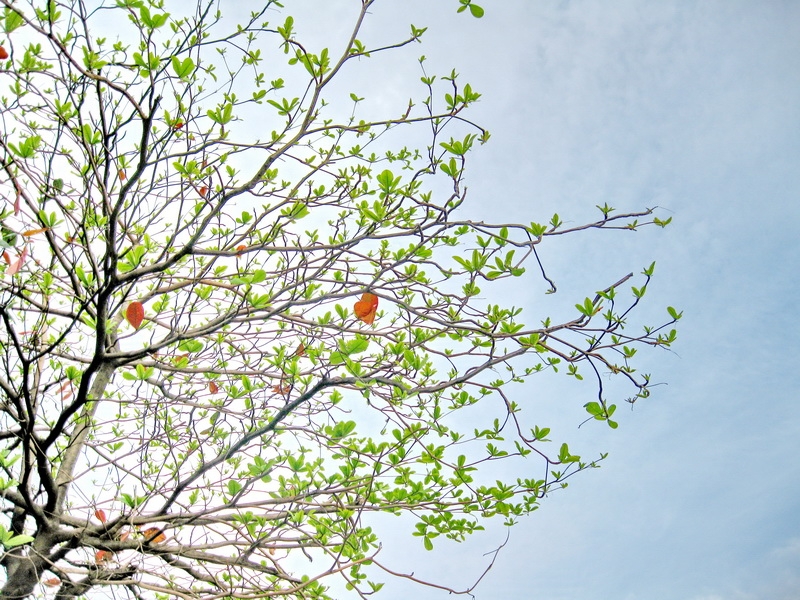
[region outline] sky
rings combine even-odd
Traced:
[[[563,311],[594,292],[656,261],[656,271],[641,311],[645,321],[664,320],[668,304],[684,312],[674,352],[645,352],[640,364],[658,383],[651,398],[618,410],[620,429],[613,431],[601,424],[576,427],[586,417],[581,406],[596,396],[592,386],[537,379],[516,390],[512,400],[530,405],[537,421],[569,439],[571,449],[589,458],[608,450],[603,466],[572,479],[568,488],[546,498],[537,512],[521,520],[473,593],[478,600],[536,599],[541,600],[788,600],[800,597],[800,449],[798,320],[793,305],[798,293],[800,193],[800,1],[581,0],[477,0],[487,10],[483,20],[456,13],[457,0],[383,0],[376,3],[362,34],[367,43],[405,36],[409,23],[428,27],[423,44],[374,58],[345,88],[389,107],[419,91],[417,56],[425,53],[430,72],[456,70],[483,96],[468,116],[491,131],[491,142],[472,153],[468,170],[469,199],[460,217],[510,222],[546,222],[556,211],[569,226],[597,218],[595,205],[607,203],[623,212],[658,206],[660,218],[674,218],[670,227],[629,233],[592,232],[546,242],[539,253],[560,292],[545,296],[546,285],[534,276],[503,292],[535,318]],[[440,541],[430,554],[399,525],[380,523],[387,542],[381,557],[398,569],[460,590],[472,584],[491,563],[493,550],[505,542],[507,531],[499,521],[460,545]],[[296,20],[299,39],[345,40],[355,0],[303,1],[286,7],[312,13]],[[445,591],[389,580],[381,600],[452,598]]]
[[[537,382],[519,391],[517,400],[536,399],[539,413],[588,455],[610,451],[602,467],[573,479],[569,488],[546,498],[537,512],[522,520],[473,594],[480,600],[515,599],[787,600],[800,597],[800,482],[798,397],[800,354],[796,345],[800,329],[794,306],[798,291],[800,193],[800,3],[788,1],[617,1],[484,0],[485,18],[456,15],[457,1],[376,4],[365,35],[406,30],[408,22],[430,27],[414,56],[424,53],[433,70],[454,67],[483,97],[470,116],[492,132],[491,142],[474,153],[468,170],[469,200],[464,216],[522,222],[545,221],[556,211],[569,225],[595,218],[595,205],[606,202],[622,211],[661,206],[661,218],[674,217],[670,228],[627,234],[596,233],[558,241],[542,249],[542,257],[560,288],[556,296],[544,296],[545,286],[532,278],[512,292],[533,315],[573,303],[656,260],[656,273],[643,312],[649,319],[663,318],[667,304],[684,311],[674,352],[647,352],[642,367],[660,383],[651,398],[622,413],[617,432],[601,426],[577,428],[581,402],[564,394],[592,395],[592,389]],[[385,551],[407,569],[460,589],[470,584],[492,559],[485,554],[503,543],[507,531],[498,524],[462,545],[441,544],[428,555],[412,542]],[[382,598],[428,600],[450,597],[446,592],[389,582]],[[402,93],[408,79],[399,66],[380,74],[385,93]]]

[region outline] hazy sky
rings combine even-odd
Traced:
[[[561,311],[656,260],[656,272],[641,311],[647,323],[667,319],[667,304],[684,311],[674,351],[641,352],[640,366],[661,384],[632,411],[621,401],[616,432],[599,423],[577,428],[586,415],[581,406],[596,397],[594,386],[544,378],[516,388],[511,397],[586,459],[610,451],[601,469],[579,475],[515,527],[495,563],[472,594],[479,600],[795,600],[800,599],[800,326],[795,306],[800,292],[800,0],[475,0],[487,10],[483,20],[456,13],[458,0],[378,0],[361,38],[377,45],[404,37],[410,23],[429,27],[422,44],[370,59],[346,89],[377,100],[376,110],[421,94],[417,57],[425,53],[430,73],[454,69],[483,96],[468,116],[491,131],[491,142],[472,153],[468,169],[469,200],[460,217],[509,222],[546,222],[555,211],[570,225],[598,218],[595,205],[607,203],[624,212],[657,206],[674,224],[633,233],[592,232],[544,243],[539,253],[560,291],[553,296],[535,275],[504,289],[505,301],[525,307],[528,325]],[[427,553],[406,522],[387,520],[376,525],[387,537],[382,559],[397,569],[459,590],[475,582],[507,535],[500,520],[461,545],[438,540],[435,551]],[[346,38],[358,0],[286,0],[287,13],[311,12],[296,22],[299,41],[319,40],[318,48]],[[380,600],[435,600],[453,597],[441,590],[389,580]],[[259,0],[230,1],[237,11],[259,6]]]
[[[587,294],[657,260],[657,267],[644,312],[660,318],[667,303],[684,311],[676,353],[647,353],[644,369],[668,385],[655,388],[653,397],[621,415],[619,431],[597,426],[577,430],[581,403],[591,399],[592,389],[554,385],[548,400],[534,381],[528,390],[546,417],[588,455],[611,451],[603,468],[574,479],[569,488],[544,500],[542,508],[511,531],[511,539],[475,593],[480,600],[519,599],[786,600],[800,597],[800,446],[798,321],[794,307],[798,295],[800,156],[800,3],[787,1],[482,1],[488,13],[482,21],[454,13],[457,2],[440,0],[433,11],[423,2],[394,2],[392,7],[376,7],[371,32],[429,24],[424,44],[413,49],[414,56],[424,53],[433,67],[455,67],[484,97],[471,115],[493,132],[492,141],[473,156],[469,178],[471,217],[546,221],[554,211],[576,224],[594,216],[594,205],[606,202],[623,211],[658,205],[675,221],[669,229],[625,235],[590,235],[552,245],[541,252],[561,288],[555,298],[543,296],[544,287],[532,279],[516,292],[533,316],[556,305],[570,307]],[[409,568],[455,587],[466,585],[490,561],[486,553],[502,542],[506,531],[499,525],[461,546],[442,544],[430,555],[412,542],[395,553]],[[385,598],[443,599],[448,594],[424,588],[390,584]],[[404,78],[384,74],[401,92]],[[586,394],[563,403],[560,394]],[[523,389],[515,399],[526,402]]]
[[[464,218],[544,223],[555,212],[572,225],[597,217],[595,206],[606,202],[624,212],[658,205],[675,222],[669,228],[628,234],[596,233],[549,243],[540,254],[560,287],[558,295],[544,296],[545,286],[532,277],[510,291],[515,304],[526,306],[531,322],[565,308],[655,260],[658,265],[642,311],[649,320],[665,319],[667,304],[685,311],[675,352],[647,352],[640,365],[660,383],[651,399],[620,409],[620,429],[614,432],[599,424],[578,429],[583,403],[594,398],[594,388],[543,379],[515,392],[514,400],[531,406],[536,418],[568,438],[572,449],[589,456],[611,451],[602,468],[579,476],[518,525],[474,595],[480,600],[627,600],[786,600],[800,598],[800,447],[798,319],[794,307],[798,293],[800,190],[800,2],[787,1],[479,0],[487,14],[481,21],[456,12],[457,0],[388,0],[377,3],[361,37],[378,43],[404,36],[410,23],[429,27],[422,45],[370,60],[350,91],[384,99],[387,106],[419,92],[416,57],[425,53],[431,73],[456,69],[483,97],[470,116],[493,132],[491,142],[474,153],[468,173],[469,199]],[[390,521],[381,528],[392,533],[382,556],[395,566],[461,590],[475,580],[507,533],[500,523],[462,545],[440,543],[428,554],[417,539]],[[319,39],[319,47],[348,34],[347,19],[358,6],[354,1],[307,2],[286,5],[313,12],[296,23],[299,39]],[[446,592],[390,582],[381,598],[427,600],[449,597]]]

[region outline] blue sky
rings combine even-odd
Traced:
[[[800,597],[800,483],[798,394],[800,354],[795,343],[800,333],[795,309],[800,261],[800,2],[772,0],[640,1],[482,0],[487,12],[482,20],[455,14],[457,0],[377,2],[361,37],[368,43],[403,38],[410,24],[429,27],[422,45],[374,58],[341,88],[368,97],[380,114],[419,91],[416,58],[425,53],[430,73],[455,69],[484,96],[469,116],[493,132],[490,143],[474,152],[469,169],[469,203],[462,217],[520,222],[545,221],[556,211],[570,225],[596,218],[595,205],[606,202],[624,212],[658,205],[674,222],[669,228],[617,235],[602,231],[550,242],[540,254],[560,287],[556,296],[544,296],[545,286],[533,277],[508,292],[535,320],[561,310],[655,260],[658,266],[642,312],[647,321],[663,319],[667,304],[685,311],[675,352],[649,352],[640,365],[663,385],[632,411],[622,408],[617,432],[602,426],[576,428],[595,390],[552,380],[534,381],[513,397],[587,457],[610,451],[601,469],[581,475],[511,531],[510,540],[473,594],[480,600],[535,598],[542,600],[788,600]],[[461,545],[442,543],[427,554],[408,529],[391,523],[380,526],[389,535],[382,557],[398,569],[460,589],[475,581],[507,534],[499,523]],[[329,46],[346,37],[354,5],[349,1],[295,5],[313,12],[297,22],[300,36]],[[427,600],[448,597],[447,592],[391,581],[381,598]]]
[[[795,343],[800,332],[794,306],[798,295],[800,156],[800,3],[792,2],[484,1],[487,15],[480,21],[454,14],[456,2],[440,2],[434,15],[419,2],[375,10],[376,28],[430,24],[424,44],[413,52],[426,54],[430,65],[457,69],[484,97],[471,115],[493,133],[492,141],[471,159],[469,217],[523,221],[545,220],[554,212],[577,224],[594,216],[594,205],[607,202],[621,210],[660,205],[675,222],[669,229],[626,235],[597,234],[555,243],[541,255],[558,279],[559,295],[545,298],[537,282],[516,291],[531,314],[556,306],[570,306],[587,294],[657,260],[657,269],[644,312],[658,319],[667,303],[684,310],[676,353],[648,353],[644,368],[669,385],[657,387],[652,399],[623,414],[618,432],[599,427],[577,429],[576,397],[562,403],[558,395],[593,393],[555,383],[520,391],[540,403],[537,409],[588,455],[607,449],[611,455],[602,468],[575,479],[568,489],[545,500],[541,509],[512,530],[511,539],[475,593],[478,598],[713,600],[787,599],[800,597],[800,484],[798,395],[800,354]],[[499,526],[463,545],[444,546],[421,558],[412,543],[396,554],[411,569],[457,587],[470,582],[506,534]],[[392,584],[385,597],[426,600],[448,596],[429,589]]]
[[[364,31],[364,39],[379,44],[406,36],[409,23],[429,27],[422,44],[372,59],[340,89],[366,96],[381,116],[420,92],[417,56],[426,54],[430,73],[455,69],[484,96],[468,116],[493,132],[490,143],[474,151],[468,173],[469,200],[460,217],[510,222],[546,221],[557,211],[569,226],[597,218],[596,204],[608,203],[623,212],[656,206],[675,222],[664,231],[652,228],[635,233],[592,232],[547,242],[539,254],[560,288],[557,295],[545,296],[546,285],[534,275],[485,299],[524,305],[529,323],[571,308],[576,302],[656,260],[656,274],[641,312],[646,322],[665,320],[667,304],[685,312],[675,352],[646,352],[639,365],[661,384],[632,411],[621,402],[617,432],[597,423],[577,429],[585,414],[581,406],[596,396],[592,385],[542,378],[515,390],[511,397],[584,457],[611,452],[601,468],[571,479],[569,488],[544,500],[540,510],[522,520],[473,594],[480,600],[761,600],[800,599],[800,430],[796,300],[800,256],[800,2],[785,0],[658,0],[476,0],[488,11],[481,21],[456,12],[457,0],[378,0]],[[406,520],[378,522],[387,544],[380,558],[398,570],[460,590],[476,581],[507,534],[499,521],[461,545],[438,540],[435,552],[426,553]],[[287,2],[288,12],[311,11],[298,25],[299,37],[334,46],[346,37],[356,0]],[[450,597],[445,591],[390,580],[380,599],[429,600]],[[237,5],[239,10],[259,4],[253,0]]]

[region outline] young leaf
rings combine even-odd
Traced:
[[[677,320],[681,318],[683,313],[682,312],[678,312],[674,307],[668,305],[667,310],[669,314],[673,319]]]

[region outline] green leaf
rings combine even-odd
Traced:
[[[34,157],[37,149],[38,149],[42,140],[40,136],[34,135],[24,139],[17,147],[14,143],[9,143],[9,146],[16,155],[22,158],[26,159]]]
[[[399,185],[402,176],[395,177],[391,170],[383,170],[376,178],[384,197],[396,191]]]
[[[204,344],[198,340],[192,339],[181,341],[178,347],[179,351],[186,353],[197,353],[203,350]]]
[[[145,497],[135,496],[125,493],[120,494],[120,498],[124,504],[130,508],[134,509],[143,504],[146,499]]]
[[[369,345],[369,340],[362,338],[356,338],[339,344],[341,350],[344,354],[348,355],[360,353],[366,351]]]
[[[230,479],[227,483],[227,489],[230,496],[234,496],[241,490],[243,486],[236,480]]]
[[[194,72],[195,66],[191,57],[188,57],[182,61],[176,56],[172,56],[172,67],[176,74],[180,79],[185,80]]]
[[[656,225],[662,228],[664,228],[671,223],[673,218],[671,217],[670,217],[665,220],[659,219],[658,217],[654,217],[653,222]]]
[[[24,24],[24,18],[14,10],[10,8],[5,8],[4,11],[3,28],[5,33],[8,34],[20,27]]]
[[[29,535],[20,534],[3,541],[3,545],[7,548],[11,548],[19,546],[33,542],[35,538]]]
[[[477,5],[473,4],[469,4],[469,10],[473,17],[477,18],[481,18],[484,16],[485,12],[483,8]]]
[[[578,311],[582,314],[588,317],[591,317],[599,311],[599,308],[595,308],[593,304],[592,300],[586,297],[583,304],[576,304],[575,306]]]
[[[346,437],[352,433],[356,428],[356,422],[352,421],[342,421],[344,422],[339,422],[333,427],[330,435],[334,439],[340,439]]]
[[[590,402],[584,405],[587,412],[591,415],[596,417],[603,414],[603,409],[601,405],[597,402]]]
[[[153,30],[159,28],[165,24],[169,16],[167,13],[161,13],[151,14],[149,10],[146,6],[142,5],[139,7],[141,23],[148,29]]]
[[[682,317],[683,313],[681,310],[680,314],[674,307],[668,305],[667,310],[668,312],[671,317],[676,320],[680,319]]]

